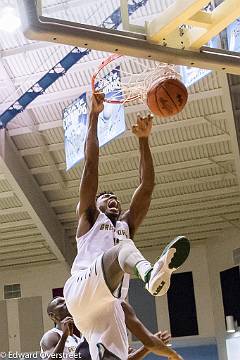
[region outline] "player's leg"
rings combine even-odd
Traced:
[[[164,250],[162,254],[153,267],[150,262],[146,260],[138,249],[137,249],[132,240],[126,240],[107,251],[103,256],[103,269],[106,282],[112,293],[117,289],[122,280],[124,273],[132,274],[137,273],[140,278],[145,282],[147,290],[154,296],[160,296],[166,293],[170,285],[170,279],[172,272],[181,266],[189,255],[190,247],[188,239],[183,236],[179,236],[170,243]]]
[[[103,256],[103,270],[106,283],[112,293],[116,290],[121,283],[123,278],[124,273],[132,274],[137,271],[136,266],[138,263],[143,265],[146,272],[151,271],[152,267],[149,261],[147,261],[139,251],[134,244],[132,240],[128,239],[113,247],[105,252]]]

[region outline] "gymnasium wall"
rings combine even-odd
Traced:
[[[233,261],[233,250],[234,250],[240,247],[240,229],[236,227],[230,228],[225,232],[216,238],[208,242],[206,248],[208,256],[208,261],[210,281],[213,311],[215,334],[216,335],[219,354],[219,360],[227,360],[226,343],[226,338],[230,338],[231,336],[226,334],[224,311],[222,297],[222,292],[220,278],[220,272],[233,267],[236,266]],[[240,296],[239,298],[239,307],[240,305]]]
[[[7,311],[7,305],[6,301],[0,301],[0,309],[1,323],[1,327],[0,346],[0,351],[9,351],[9,345],[8,330]]]
[[[39,350],[39,341],[43,333],[52,327],[52,324],[46,313],[47,304],[52,297],[52,288],[58,287],[62,287],[68,276],[68,271],[65,264],[55,264],[57,265],[37,266],[21,268],[14,270],[0,271],[0,310],[1,322],[0,351],[10,351],[15,352],[17,351],[26,352]],[[22,298],[18,299],[11,299],[3,301],[4,295],[4,285],[9,284],[15,284],[18,283],[21,285],[21,292]]]

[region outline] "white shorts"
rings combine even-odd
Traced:
[[[80,271],[76,273],[68,279],[64,287],[64,296],[69,311],[73,317],[75,325],[87,340],[89,344],[90,353],[93,360],[98,360],[102,359],[99,349],[103,347],[116,356],[116,359],[127,360],[128,356],[128,343],[127,332],[125,322],[125,316],[121,305],[122,299],[114,297],[108,287],[105,281],[102,265],[102,259],[103,255],[100,255],[89,268]]]

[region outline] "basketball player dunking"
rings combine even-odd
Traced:
[[[76,236],[77,244],[77,255],[74,261],[71,272],[72,276],[67,281],[64,288],[64,295],[68,309],[73,317],[75,324],[88,341],[92,360],[109,359],[109,353],[112,354],[110,359],[123,360],[128,359],[128,341],[124,315],[121,304],[127,295],[129,279],[129,274],[136,273],[143,281],[147,290],[153,295],[158,296],[163,295],[169,289],[171,273],[183,263],[189,254],[189,241],[181,235],[167,246],[159,260],[153,266],[142,255],[131,240],[148,211],[154,186],[154,172],[152,158],[148,141],[152,125],[152,119],[150,115],[145,118],[137,117],[137,124],[133,126],[133,133],[139,138],[140,156],[140,184],[133,196],[128,210],[122,214],[120,203],[116,195],[110,192],[101,194],[96,197],[98,185],[99,144],[97,134],[98,115],[103,109],[104,94],[95,94],[92,98],[92,103],[85,146],[85,162],[80,187],[80,201],[77,207],[78,225]],[[173,350],[164,345],[159,338],[154,337],[150,339],[149,350],[158,355],[166,356],[173,360],[178,360],[182,358]]]

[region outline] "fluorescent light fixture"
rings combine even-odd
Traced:
[[[1,9],[0,22],[0,31],[13,32],[18,28],[20,27],[21,23],[20,19],[17,15],[15,9],[11,7],[5,7],[2,11]]]
[[[236,330],[235,327],[234,317],[232,316],[226,316],[226,325],[227,333],[235,333]]]

